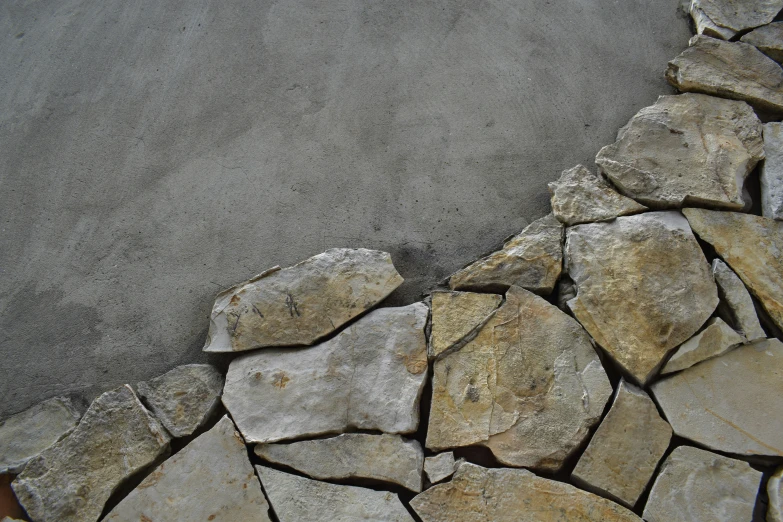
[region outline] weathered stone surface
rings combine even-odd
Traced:
[[[488,320],[490,315],[498,306],[502,300],[502,296],[495,294],[486,294],[467,292],[432,292],[431,332],[429,349],[431,357],[436,357],[451,347],[472,335]]]
[[[716,24],[701,8],[701,0],[692,0],[690,7],[690,13],[693,19],[696,29],[697,34],[703,34],[707,36],[729,40],[736,34],[736,31]]]
[[[775,61],[779,63],[783,63],[783,22],[774,22],[756,29],[746,34],[740,38],[740,41],[754,46]]]
[[[719,318],[713,318],[707,322],[705,328],[680,346],[666,363],[660,373],[665,374],[671,373],[685,369],[707,359],[718,356],[743,343],[745,339]]]
[[[269,346],[309,345],[335,330],[348,321],[373,307],[387,296],[404,281],[397,272],[388,253],[364,249],[331,249],[285,269],[273,268],[247,281],[218,294],[212,311],[209,334],[203,351],[212,352],[242,351]]]
[[[783,7],[783,0],[697,0],[698,5],[714,23],[738,32],[770,23]]]
[[[692,447],[680,446],[674,450],[664,463],[660,472],[655,481],[643,513],[644,520],[648,522],[731,522],[748,521],[752,520],[755,501],[762,474],[752,468],[745,462],[733,459]]]
[[[372,312],[329,340],[311,348],[275,348],[241,356],[231,362],[224,387],[223,402],[248,443],[269,442],[332,433],[339,433],[351,427],[394,433],[410,433],[416,431],[419,421],[419,400],[427,375],[427,344],[423,330],[428,316],[428,307],[420,302],[405,307],[380,309]]]
[[[563,225],[550,213],[528,225],[521,233],[507,241],[501,249],[458,271],[449,279],[449,285],[452,289],[463,290],[504,291],[513,285],[544,295],[551,293],[562,269],[562,253]]]
[[[742,280],[750,291],[757,297],[773,321],[779,328],[783,328],[783,223],[762,217],[738,213],[716,212],[699,209],[685,209],[683,212],[687,218],[694,232],[703,240],[711,244],[719,255],[734,271]]]
[[[569,226],[584,223],[609,220],[620,216],[636,214],[645,211],[646,207],[618,193],[602,178],[594,174],[584,166],[578,165],[563,172],[559,180],[548,184],[553,214],[558,220]]]
[[[744,180],[763,156],[762,124],[747,103],[695,94],[684,94],[673,96],[661,96],[655,104],[639,111],[620,132],[616,143],[601,148],[595,162],[621,192],[647,205],[659,208],[681,207],[687,203],[739,210],[744,207],[743,190]]]
[[[179,452],[159,466],[110,512],[104,520],[121,522],[142,521],[168,522],[191,521],[233,522],[269,522],[269,507],[248,457],[245,445],[230,419],[225,415],[213,428],[199,436]]]
[[[579,225],[569,229],[566,242],[566,266],[577,287],[577,297],[567,302],[576,317],[599,344],[640,383],[647,382],[669,351],[691,337],[711,315],[718,303],[717,290],[704,255],[684,218],[679,212],[667,211],[617,218],[614,222]]]
[[[38,404],[29,409],[12,416],[0,422],[0,474],[17,474],[21,472],[28,461],[67,435],[77,425],[81,414],[68,398],[62,397],[56,397]]]
[[[783,131],[779,122],[773,122],[764,125],[763,129],[765,154],[766,158],[760,170],[761,197],[762,215],[772,219],[783,220]]]
[[[452,522],[456,520],[463,522],[612,522],[642,522],[639,518],[627,509],[612,502],[564,483],[541,478],[526,470],[520,469],[486,469],[470,463],[461,463],[451,481],[434,486],[415,497],[410,504],[424,522]]]
[[[432,403],[426,447],[437,450],[476,444],[487,446],[501,463],[556,471],[588,435],[589,428],[597,422],[612,391],[609,381],[588,336],[575,320],[541,298],[519,287],[510,287],[505,302],[471,342],[435,362]]]
[[[712,272],[718,287],[721,302],[718,308],[719,315],[737,331],[741,332],[747,341],[751,341],[767,337],[760,323],[751,297],[747,289],[738,276],[722,261],[716,258],[712,263]]]
[[[783,433],[778,422],[771,421],[783,417],[783,345],[778,339],[768,339],[739,347],[719,357],[705,361],[652,385],[651,390],[676,434],[713,449],[741,455],[760,455],[783,456]]]
[[[144,407],[128,384],[107,392],[94,400],[77,426],[70,435],[32,459],[12,484],[15,494],[31,518],[37,522],[86,522],[97,521],[109,496],[125,479],[148,466],[169,449],[169,435],[158,422]]]
[[[434,456],[425,458],[424,465],[424,472],[428,481],[432,484],[438,483],[452,476],[456,470],[456,464],[453,452],[444,452]]]
[[[727,42],[723,40],[701,35],[692,38],[687,49],[678,56],[669,62],[665,75],[668,82],[682,92],[698,92],[747,102],[759,111],[776,114],[783,112],[783,71],[777,63],[753,46],[742,42]]]
[[[633,507],[652,477],[658,464],[668,447],[673,432],[668,423],[661,418],[655,405],[645,392],[623,380],[619,386],[612,406],[580,458],[572,474],[575,483],[603,496],[607,496],[628,507]]]
[[[177,367],[163,375],[137,385],[138,392],[167,430],[175,437],[183,437],[191,435],[207,420],[219,404],[223,385],[223,377],[215,368],[207,364],[191,364]]]
[[[348,479],[355,478],[372,479],[399,485],[415,492],[422,491],[422,470],[424,458],[421,446],[418,441],[404,439],[397,435],[386,434],[378,435],[353,433],[340,435],[332,438],[304,441],[287,444],[260,444],[255,446],[255,454],[269,462],[290,467],[316,479]]]
[[[362,522],[366,521],[389,522],[414,522],[411,517],[396,495],[390,492],[376,491],[359,487],[339,485],[316,481],[282,472],[263,466],[255,466],[273,510],[281,522],[318,522],[327,520],[331,522]]]
[[[783,522],[783,467],[781,467],[771,476],[767,484],[768,501],[767,522]]]

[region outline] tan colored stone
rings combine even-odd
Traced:
[[[489,319],[490,315],[498,306],[502,300],[502,296],[495,294],[486,294],[467,292],[432,292],[431,331],[429,350],[432,357],[436,357],[461,341],[467,340]]]
[[[424,472],[430,484],[435,484],[447,479],[453,475],[456,470],[456,464],[453,452],[444,452],[430,457],[426,457],[424,463]]]
[[[718,312],[725,321],[742,334],[747,341],[752,341],[762,338],[766,338],[766,334],[761,326],[751,297],[747,289],[738,276],[720,259],[716,258],[712,263],[712,272],[718,287],[721,303],[718,308]]]
[[[738,32],[770,23],[783,7],[783,0],[697,0],[699,6],[715,24]]]
[[[775,61],[779,63],[783,63],[783,22],[775,22],[758,28],[741,37],[740,41],[754,46]]]
[[[783,522],[783,467],[779,467],[776,471],[770,478],[767,484],[768,501],[767,520],[766,522]]]
[[[690,367],[702,361],[718,356],[743,343],[745,339],[719,318],[713,318],[707,322],[705,328],[680,346],[666,363],[660,373],[665,374],[676,372]]]
[[[703,34],[715,38],[720,38],[724,40],[729,40],[736,35],[736,31],[716,24],[701,8],[701,0],[692,0],[690,6],[690,13],[696,27],[697,34]]]
[[[760,169],[761,204],[763,216],[772,219],[783,220],[783,125],[779,122],[771,122],[764,125],[763,129],[765,154],[766,158]]]

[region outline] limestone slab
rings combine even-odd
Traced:
[[[719,290],[720,304],[718,310],[722,318],[736,330],[742,333],[747,341],[751,341],[767,337],[760,323],[751,297],[747,289],[738,276],[721,260],[717,258],[712,261],[712,272]]]
[[[741,37],[740,41],[754,46],[776,62],[783,63],[783,22],[774,22],[760,27],[759,27]]]
[[[783,522],[783,467],[779,467],[776,471],[770,478],[767,484],[768,501],[767,522]]]
[[[690,6],[690,13],[695,25],[697,34],[703,34],[711,37],[729,40],[736,35],[737,31],[718,25],[705,13],[701,7],[701,0],[692,0]]]
[[[433,357],[437,357],[448,349],[469,337],[488,320],[490,315],[498,306],[502,300],[502,295],[467,292],[432,292],[431,330],[430,343],[429,348]]]
[[[772,122],[764,125],[764,147],[766,158],[760,170],[761,199],[762,215],[772,219],[783,220],[783,130],[780,122]]]
[[[666,363],[660,373],[665,374],[671,373],[685,369],[707,359],[718,356],[743,343],[745,339],[719,318],[713,318],[707,322],[705,328],[680,346]]]
[[[456,464],[453,452],[444,452],[430,457],[426,457],[424,463],[424,472],[428,480],[431,484],[435,484],[447,479],[453,475],[456,470]]]
[[[696,0],[699,6],[712,21],[721,26],[737,31],[741,31],[770,23],[783,7],[783,0]]]

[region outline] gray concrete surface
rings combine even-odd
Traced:
[[[634,112],[670,91],[662,77],[666,62],[688,44],[688,22],[677,13],[677,0],[438,0],[140,1],[108,0],[4,0],[0,10],[0,417],[58,393],[91,397],[115,385],[147,379],[182,363],[199,361],[214,293],[276,264],[288,265],[333,246],[387,249],[407,281],[389,302],[404,304],[548,210],[547,182],[581,161],[587,164]]]

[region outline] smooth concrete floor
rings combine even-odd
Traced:
[[[635,112],[670,91],[661,75],[668,61],[685,48],[691,31],[675,0],[337,0],[239,1],[4,0],[0,10],[0,417],[61,393],[90,399],[109,388],[150,378],[180,364],[208,360],[201,352],[215,293],[274,265],[287,266],[331,247],[369,247],[388,251],[407,282],[387,301],[391,305],[411,303],[440,280],[549,211],[546,183],[579,162],[592,167],[595,154]]]

